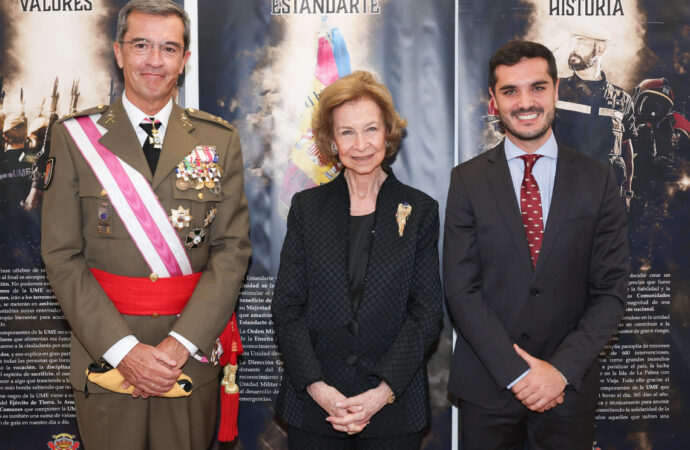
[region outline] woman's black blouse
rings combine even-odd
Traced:
[[[352,310],[355,318],[360,301],[363,293],[367,267],[371,246],[375,212],[370,214],[359,216],[350,216],[349,244],[348,255],[348,266],[349,284],[351,295]]]

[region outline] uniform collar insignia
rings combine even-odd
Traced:
[[[106,119],[104,123],[106,124],[111,123],[115,123],[116,119],[115,118],[115,113],[111,108],[106,115]]]

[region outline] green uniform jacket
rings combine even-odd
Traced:
[[[192,219],[189,227],[177,232],[183,244],[191,229],[203,227],[208,211],[215,206],[218,213],[208,230],[206,238],[197,248],[185,248],[194,272],[203,272],[195,291],[180,316],[133,316],[120,314],[88,270],[93,268],[128,277],[149,277],[151,271],[125,228],[95,175],[61,122],[53,128],[51,156],[55,158],[53,178],[45,194],[42,217],[42,252],[49,280],[72,330],[70,381],[76,390],[84,390],[86,369],[91,362],[98,361],[111,346],[127,335],[133,334],[143,343],[156,346],[172,329],[195,344],[209,358],[215,342],[232,314],[250,254],[248,205],[243,190],[243,164],[238,133],[230,124],[204,112],[173,106],[155,176],[151,173],[134,130],[120,99],[111,106],[85,111],[79,115],[102,113],[99,124],[108,130],[99,141],[113,153],[137,170],[148,180],[166,213],[181,206],[190,210]],[[206,188],[181,190],[176,187],[175,166],[198,145],[214,146],[222,172],[220,193],[215,194]],[[219,366],[198,362],[191,355],[183,370],[199,386],[217,378]],[[99,234],[98,216],[104,202],[109,205],[110,234]],[[89,382],[89,392],[107,392]]]

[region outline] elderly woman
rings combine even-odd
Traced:
[[[298,193],[293,197],[272,306],[277,341],[284,359],[285,371],[277,403],[277,413],[287,421],[289,447],[295,449],[351,448],[396,449],[418,448],[430,415],[425,355],[439,334],[442,315],[442,294],[438,270],[438,204],[431,197],[398,181],[383,161],[395,154],[406,122],[396,113],[390,92],[369,73],[360,70],[331,84],[321,93],[319,106],[311,121],[320,153],[345,166],[343,172],[331,183]]]

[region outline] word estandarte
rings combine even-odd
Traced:
[[[379,0],[272,0],[271,15],[300,14],[379,14],[381,11]]]

